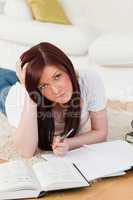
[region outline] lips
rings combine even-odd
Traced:
[[[63,97],[65,94],[64,93],[56,97],[57,98]]]

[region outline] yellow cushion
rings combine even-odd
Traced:
[[[55,23],[67,24],[71,24],[66,15],[65,14],[63,9],[58,1],[59,0],[28,0],[28,4],[30,5],[32,12],[33,16],[35,19],[36,20]]]

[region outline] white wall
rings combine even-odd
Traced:
[[[101,30],[108,31],[125,31],[123,32],[129,31],[133,31],[133,0],[86,0],[85,10],[88,9],[87,14],[87,16],[89,24],[94,26]]]

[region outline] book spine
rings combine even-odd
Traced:
[[[87,179],[79,169],[73,162],[73,165],[78,171],[86,181],[90,186],[90,183]]]
[[[41,191],[39,195],[38,194],[38,198],[45,196],[47,193],[47,191]]]

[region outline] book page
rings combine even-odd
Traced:
[[[94,150],[105,154],[109,153],[107,154],[113,155],[115,152],[116,157],[117,155],[128,159],[131,159],[133,154],[133,145],[132,145],[127,142],[123,140],[114,140],[116,141],[111,141],[100,143],[95,144],[91,145],[86,145],[84,146],[88,148],[88,150]]]
[[[117,163],[119,162],[120,163],[124,166],[125,165],[132,166],[133,164],[133,145],[130,144],[123,140],[114,140],[116,141],[111,141],[100,143],[95,144],[91,145],[85,145],[85,146],[88,150],[89,151],[95,151],[96,153],[100,153],[104,158],[109,157],[111,162],[112,160]]]
[[[126,172],[125,171],[122,171],[115,173],[107,175],[108,176],[103,176],[103,178],[114,177],[118,176],[122,176],[126,174]]]
[[[66,188],[81,187],[90,185],[87,182],[72,164],[62,160],[59,158],[55,159],[57,160],[53,160],[44,162],[35,163],[32,167],[36,176],[38,179],[42,188],[42,190],[48,189],[49,190],[62,189]]]
[[[131,166],[133,164],[132,160],[133,156],[133,145],[130,144],[125,141],[121,140],[116,140],[114,141],[105,142],[94,144],[88,145],[84,145],[83,147],[69,151],[67,155],[63,157],[62,158],[62,159],[69,160],[73,162],[76,160],[84,160],[86,157],[86,153],[88,154],[89,151],[89,156],[95,154],[97,157],[100,153],[101,156],[108,156],[108,157],[116,159],[121,160],[124,162],[128,162]],[[52,153],[45,153],[47,154],[43,154],[42,157],[47,160],[55,159],[59,157],[57,156]]]
[[[64,158],[76,163],[77,166],[89,181],[102,177],[110,177],[110,174],[116,176],[120,171],[124,172],[123,171],[130,169],[133,163],[133,149],[129,144],[125,144],[125,142],[123,141],[113,141],[111,142],[106,142],[89,145],[85,145],[85,146],[79,149],[77,149],[73,151],[68,152],[68,153]]]
[[[76,165],[84,175],[87,179],[89,181],[102,177],[106,177],[111,174],[121,172],[119,171],[124,171],[130,168],[133,164],[133,146],[132,146],[121,140],[117,140],[119,141],[106,142],[89,145],[85,145],[84,147],[73,150],[68,152],[67,155],[62,158],[64,160],[68,160],[71,162],[75,163]],[[48,154],[48,155],[44,154],[43,157],[48,160],[56,159],[58,157],[53,155]]]
[[[49,152],[41,155],[42,158],[47,160],[47,161],[59,159],[59,158],[65,161],[65,160],[70,161],[73,163],[75,162],[75,160],[85,159],[86,157],[86,153],[89,151],[84,147],[80,147],[82,148],[79,148],[72,150],[67,153],[68,154],[62,157],[56,155],[52,152]],[[93,149],[92,151],[94,151]]]
[[[1,164],[0,165],[0,192],[5,191],[15,191],[23,189],[33,189],[33,190],[37,189],[37,184],[30,170],[22,160],[18,160],[16,161],[12,161]]]

